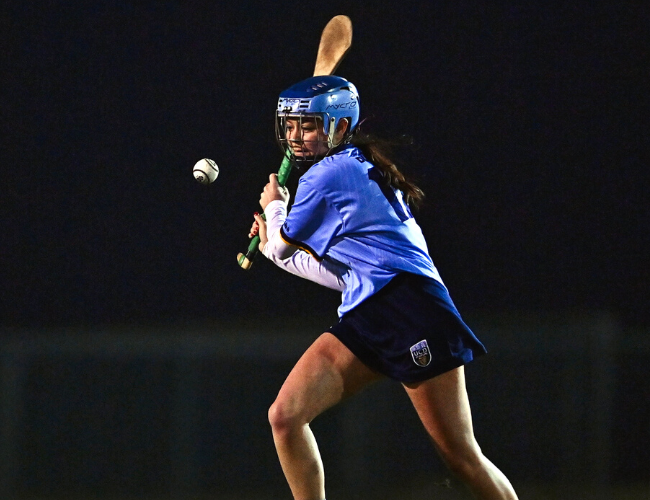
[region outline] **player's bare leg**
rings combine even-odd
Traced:
[[[518,499],[514,489],[504,474],[484,456],[474,437],[470,407],[465,386],[464,369],[461,367],[420,383],[404,385],[424,426],[434,442],[438,451],[451,470],[467,485],[475,496],[481,499],[507,500]]]
[[[325,499],[324,475],[323,466],[315,439],[309,424],[319,414],[381,377],[361,363],[336,337],[328,332],[319,337],[303,355],[287,378],[269,412],[269,418],[272,428],[275,445],[283,470],[295,500],[321,500]]]

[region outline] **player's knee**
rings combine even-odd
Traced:
[[[290,405],[286,404],[284,400],[278,399],[271,405],[268,415],[269,422],[275,434],[286,432],[288,432],[298,426],[302,425],[299,414],[290,409]]]

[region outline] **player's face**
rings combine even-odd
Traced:
[[[312,118],[306,118],[301,120],[295,119],[287,119],[286,124],[285,133],[294,154],[298,157],[306,157],[323,156],[327,154],[328,150],[327,136],[324,132],[322,122]]]

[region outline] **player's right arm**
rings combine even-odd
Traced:
[[[255,219],[255,223],[248,237],[252,237],[259,233],[260,241],[259,249],[270,259],[273,257],[282,260],[289,258],[298,250],[298,248],[284,241],[281,236],[280,229],[286,218],[287,206],[285,202],[281,200],[274,200],[266,205],[266,209],[263,217],[257,213],[254,215]]]
[[[322,259],[318,260],[308,253],[300,250],[296,247],[285,242],[281,236],[280,229],[286,218],[287,208],[285,203],[279,200],[275,200],[267,205],[265,212],[266,222],[259,214],[255,216],[256,224],[251,234],[259,229],[260,241],[260,250],[265,256],[279,267],[293,274],[335,290],[342,291],[345,287],[343,277],[347,271],[345,267],[328,259]]]

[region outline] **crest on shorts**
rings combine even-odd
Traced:
[[[421,367],[425,367],[429,365],[432,359],[431,353],[427,343],[426,339],[421,341],[410,347],[410,351],[415,364]]]

